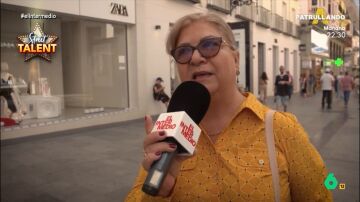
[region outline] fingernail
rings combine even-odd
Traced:
[[[169,146],[172,148],[176,148],[178,146],[174,143],[170,143]]]
[[[160,131],[159,134],[160,136],[164,136],[165,135],[165,131]]]
[[[145,122],[147,119],[146,115],[144,118]]]
[[[157,156],[161,155],[161,153],[163,153],[159,151],[154,154]]]

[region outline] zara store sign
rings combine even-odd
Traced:
[[[126,16],[128,16],[127,8],[126,5],[119,4],[117,3],[111,2],[110,6],[111,8],[111,14]]]

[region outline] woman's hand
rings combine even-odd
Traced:
[[[145,170],[148,171],[153,162],[161,158],[161,154],[164,152],[173,152],[176,148],[176,144],[172,143],[162,142],[166,137],[165,131],[151,132],[153,126],[153,122],[151,116],[145,116],[145,130],[147,135],[144,140],[143,146],[144,150],[144,158],[142,164]],[[164,197],[169,196],[175,184],[175,181],[181,167],[181,162],[190,157],[185,157],[175,156],[170,166],[168,173],[165,177],[163,183],[160,188],[158,195]]]

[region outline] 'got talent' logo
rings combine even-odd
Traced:
[[[36,56],[39,56],[43,58],[48,61],[51,61],[50,54],[55,53],[57,45],[55,42],[58,38],[57,36],[46,35],[38,24],[36,24],[34,30],[27,35],[18,36],[17,38],[22,42],[17,45],[19,52],[25,55],[25,61],[27,61],[31,59]]]

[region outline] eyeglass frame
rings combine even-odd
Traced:
[[[203,57],[207,59],[210,58],[215,57],[219,52],[222,46],[222,44],[229,46],[232,50],[234,50],[233,46],[232,46],[226,42],[223,38],[224,37],[207,37],[209,38],[202,39],[196,46],[186,45],[181,45],[177,47],[170,51],[171,55],[176,62],[180,64],[189,64],[193,55],[196,49],[197,51],[198,49],[199,54]],[[220,43],[219,48],[216,53],[212,56],[207,57],[202,54],[199,48],[198,48],[201,43],[210,39],[220,39]],[[177,61],[174,55],[176,49],[180,48],[181,47],[190,47],[192,49],[192,53],[187,62],[182,63]]]

